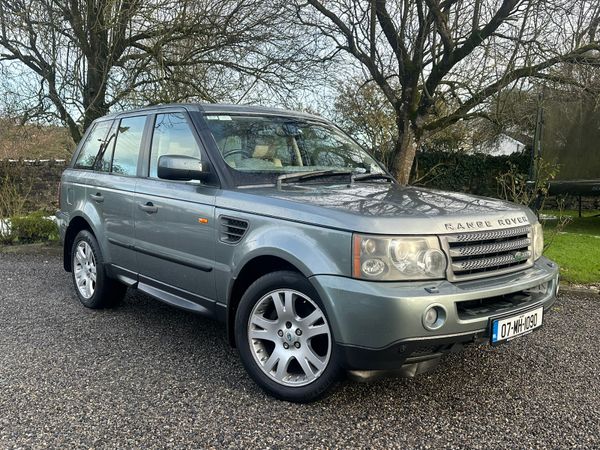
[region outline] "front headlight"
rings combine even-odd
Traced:
[[[415,237],[389,237],[353,235],[353,276],[357,278],[390,281],[440,279],[445,278],[447,262],[445,254],[441,251],[437,237],[433,236]]]
[[[539,259],[542,255],[544,246],[543,229],[541,223],[538,222],[533,225],[532,232],[533,236],[533,254],[534,260]]]

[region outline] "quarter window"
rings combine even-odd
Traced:
[[[112,120],[97,122],[93,127],[88,136],[83,144],[76,161],[74,165],[75,168],[84,169],[92,169],[102,145],[105,142],[106,136],[111,126]]]
[[[157,169],[159,157],[165,155],[180,155],[201,158],[201,150],[186,119],[185,113],[170,113],[168,114],[157,114],[154,127],[151,150],[150,171],[150,177],[157,178]]]
[[[136,175],[138,161],[143,135],[146,120],[146,116],[137,116],[135,117],[125,118],[120,121],[114,151],[112,163],[112,172],[118,174],[127,175],[131,176]]]

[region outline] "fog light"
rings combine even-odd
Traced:
[[[426,311],[424,318],[426,325],[433,326],[438,319],[438,315],[437,311],[435,307],[432,307]]]
[[[430,305],[425,311],[423,315],[422,321],[425,328],[429,330],[436,330],[442,327],[446,320],[446,312],[445,308],[441,305]]]

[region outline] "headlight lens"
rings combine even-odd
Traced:
[[[542,255],[544,246],[543,229],[541,223],[537,222],[533,227],[533,252],[534,260],[539,259]]]
[[[353,277],[358,278],[389,281],[410,280],[441,279],[445,277],[447,263],[445,255],[440,249],[438,240],[436,236],[418,237],[388,237],[353,235]]]

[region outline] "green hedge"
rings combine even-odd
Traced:
[[[39,211],[26,216],[11,218],[11,230],[10,237],[13,242],[23,243],[27,243],[47,241],[57,240],[59,238],[57,224],[52,220],[47,218],[47,213],[43,211]]]
[[[494,156],[483,154],[468,154],[456,152],[455,153],[439,151],[418,152],[413,169],[413,179],[419,185],[446,190],[464,192],[485,196],[498,197],[497,177],[513,169],[526,175],[529,170],[530,155],[527,151],[506,156]]]

